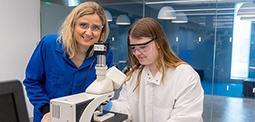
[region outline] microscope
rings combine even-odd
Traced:
[[[54,99],[50,100],[50,121],[53,122],[92,122],[90,121],[102,122],[114,117],[116,115],[110,112],[106,113],[103,112],[103,105],[108,103],[109,99],[111,99],[114,95],[114,89],[120,88],[124,81],[126,77],[125,73],[127,73],[129,69],[128,67],[124,67],[122,71],[119,70],[114,66],[108,69],[106,62],[106,58],[105,54],[109,53],[109,43],[94,43],[94,53],[98,54],[97,59],[97,63],[95,68],[97,77],[95,81],[86,89],[86,92],[68,96]]]

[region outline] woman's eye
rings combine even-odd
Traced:
[[[92,30],[99,30],[99,27],[98,26],[94,26],[93,25]]]
[[[142,46],[142,47],[139,48],[142,49],[146,48],[146,46]]]
[[[86,28],[87,26],[87,24],[85,23],[81,23],[80,25],[81,27]]]
[[[134,50],[136,48],[134,47],[130,47],[131,50]]]

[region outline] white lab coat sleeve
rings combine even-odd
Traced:
[[[196,74],[194,74],[184,78],[182,76],[181,80],[187,80],[183,82],[178,84],[176,90],[175,102],[173,106],[173,109],[170,116],[171,116],[169,120],[166,122],[203,122],[202,116],[203,108],[204,92],[200,82],[199,76]]]
[[[117,112],[121,113],[126,114],[128,115],[128,119],[127,122],[131,122],[130,121],[132,118],[131,110],[128,102],[128,96],[127,89],[126,85],[128,84],[123,84],[122,88],[120,92],[120,94],[117,100],[112,100],[112,107],[110,111]]]

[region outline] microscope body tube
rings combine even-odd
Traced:
[[[99,81],[99,82],[104,80],[106,76],[107,68],[108,68],[106,64],[106,56],[104,55],[98,55],[96,67],[95,66],[97,77],[97,81]]]
[[[104,55],[98,55],[97,58],[97,62],[96,67],[105,67],[106,66],[107,68],[106,61],[106,56]]]

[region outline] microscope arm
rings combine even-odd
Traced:
[[[93,102],[90,102],[87,106],[83,112],[79,121],[80,122],[92,122],[90,121],[92,116],[90,115],[93,115],[94,111],[98,106],[99,105],[114,96],[114,92],[111,92],[106,94],[100,95],[93,95],[85,93],[84,94],[93,96],[92,99],[93,97]]]

